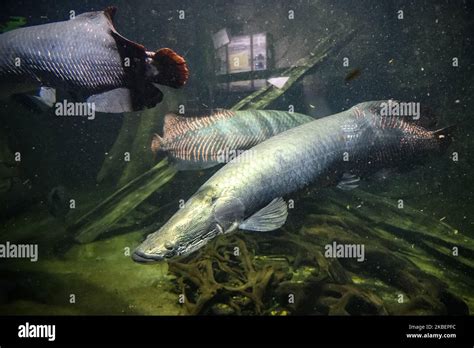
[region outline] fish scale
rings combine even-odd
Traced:
[[[336,141],[334,130],[341,132],[340,127],[347,115],[342,115],[320,120],[287,131],[270,139],[263,143],[252,148],[252,161],[239,161],[235,160],[229,163],[203,186],[212,186],[218,192],[222,192],[226,195],[238,197],[244,205],[250,211],[274,198],[276,192],[281,196],[294,191],[312,181],[314,177],[319,176],[327,165],[338,158],[342,159],[342,155],[346,147],[345,143]],[[328,148],[333,150],[328,152]]]
[[[347,111],[294,128],[275,136],[252,148],[253,155],[251,161],[233,160],[220,170],[203,185],[203,190],[210,188],[213,192],[238,198],[250,212],[280,196],[284,196],[305,186],[329,170],[340,173],[344,171],[356,171],[368,166],[376,170],[378,166],[391,165],[390,161],[412,155],[416,151],[423,151],[437,149],[439,145],[433,133],[397,117],[383,117],[365,104],[360,104]],[[346,152],[350,159],[347,163],[342,159]],[[369,164],[370,159],[374,162]]]
[[[312,183],[319,187],[338,184],[341,189],[354,188],[355,176],[372,174],[384,168],[395,167],[406,162],[414,163],[432,153],[441,152],[449,145],[451,127],[430,131],[400,117],[382,116],[381,109],[392,101],[378,101],[359,104],[346,111],[301,125],[276,135],[250,149],[218,170],[159,230],[147,236],[146,240],[134,251],[133,259],[138,262],[147,262],[189,255],[220,234],[230,233],[239,229],[255,231],[272,231],[284,225],[288,215],[287,206],[282,198]]]
[[[267,110],[252,110],[236,111],[222,110],[208,116],[196,117],[186,117],[169,114],[165,117],[164,132],[163,138],[156,136],[151,144],[154,151],[160,150],[166,152],[179,169],[200,169],[210,167],[223,162],[223,155],[228,154],[237,155],[231,151],[243,151],[279,133],[313,120],[310,116],[297,113]]]
[[[77,88],[96,92],[109,88],[115,88],[123,85],[125,74],[120,57],[117,53],[115,41],[109,33],[98,30],[81,30],[89,28],[93,25],[103,26],[108,24],[105,16],[88,17],[88,21],[83,21],[84,17],[79,16],[74,19],[64,22],[51,23],[39,26],[33,31],[28,28],[22,28],[2,34],[0,42],[0,49],[3,53],[0,57],[0,76],[15,70],[19,76],[35,76],[45,84],[59,85],[64,80],[68,81]],[[16,68],[15,63],[16,57],[26,62]],[[68,30],[72,21],[77,21],[76,30]],[[71,42],[81,43],[71,47]],[[100,42],[105,42],[107,50]]]

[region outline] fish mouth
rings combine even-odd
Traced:
[[[137,250],[132,254],[132,258],[135,262],[142,263],[149,263],[158,262],[164,260],[164,257],[154,254],[147,254]]]

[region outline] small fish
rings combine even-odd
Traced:
[[[68,213],[70,209],[69,207],[69,203],[66,196],[66,190],[64,186],[56,186],[50,191],[47,197],[47,207],[50,214],[55,217],[63,220]]]
[[[95,111],[117,113],[138,110],[153,107],[162,100],[163,96],[157,84],[178,88],[185,84],[189,75],[185,60],[169,48],[162,48],[155,52],[148,51],[141,45],[125,38],[116,31],[112,20],[116,12],[116,7],[109,7],[102,11],[83,13],[70,20],[17,29],[0,35],[0,78],[1,84],[0,97],[6,98],[16,94],[27,93],[42,87],[53,88],[61,93],[48,93],[56,98],[73,102],[86,101],[94,104]],[[59,98],[62,92],[66,97]]]
[[[208,116],[198,117],[187,117],[168,114],[164,118],[163,137],[156,134],[151,143],[151,150],[155,153],[162,151],[166,153],[177,169],[182,170],[202,169],[228,162],[244,151],[273,136],[289,129],[314,120],[309,116],[297,113],[267,110],[247,110],[241,111],[221,110]]]
[[[344,80],[347,82],[351,81],[357,78],[361,75],[361,70],[358,68],[351,70],[345,77]]]
[[[149,262],[185,256],[201,248],[218,235],[231,233],[239,229],[260,232],[276,230],[285,224],[288,214],[288,207],[283,197],[303,188],[313,182],[319,186],[335,185],[340,179],[353,186],[357,183],[356,175],[370,175],[385,167],[395,167],[408,161],[418,163],[433,153],[442,153],[450,143],[450,127],[431,131],[412,123],[401,117],[383,116],[381,109],[391,101],[377,101],[359,104],[343,112],[309,122],[274,136],[252,148],[254,154],[252,161],[240,161],[236,158],[216,172],[159,230],[149,235],[135,251],[132,257],[136,262]]]

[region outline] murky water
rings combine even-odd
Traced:
[[[23,92],[0,101],[0,314],[220,314],[271,315],[309,314],[326,315],[469,314],[474,306],[473,281],[473,197],[472,82],[472,4],[462,1],[360,1],[355,4],[348,1],[177,1],[116,1],[115,29],[125,38],[144,45],[149,52],[168,46],[187,61],[190,76],[183,88],[158,87],[165,97],[155,107],[126,113],[59,113]],[[447,149],[415,161],[414,156],[405,156],[401,164],[363,177],[351,191],[336,187],[337,182],[325,185],[318,180],[284,196],[289,215],[282,227],[266,232],[242,231],[217,237],[189,256],[150,264],[135,263],[131,256],[146,236],[162,227],[222,165],[177,172],[165,161],[166,152],[153,153],[150,148],[154,133],[163,134],[166,113],[187,117],[207,115],[219,109],[263,109],[305,114],[317,119],[340,112],[362,102],[390,99],[409,102],[411,122],[431,131],[455,125],[448,135],[451,141]],[[67,20],[88,11],[101,11],[110,4],[105,1],[72,1],[65,5],[43,1],[14,1],[0,17],[2,32]],[[67,87],[56,97],[83,103],[77,89]],[[183,122],[168,122],[170,134],[180,133]],[[52,44],[47,48],[52,56],[64,54]],[[3,90],[13,92],[6,78],[0,76]],[[250,123],[236,132],[248,132],[257,122]],[[80,67],[69,72],[79,77]],[[11,51],[0,52],[5,60]]]

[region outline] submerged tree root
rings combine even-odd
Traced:
[[[280,280],[281,274],[270,265],[259,267],[254,264],[253,254],[248,250],[246,245],[240,238],[232,237],[229,244],[225,243],[222,239],[213,244],[213,247],[208,247],[196,257],[193,261],[184,263],[178,262],[171,262],[168,269],[177,276],[177,283],[180,294],[184,295],[184,308],[187,314],[241,314],[250,310],[252,313],[261,314],[265,307],[265,300],[264,296],[269,285]]]
[[[170,263],[170,272],[175,275],[178,293],[185,295],[184,311],[189,314],[255,314],[274,315],[297,314],[330,315],[416,315],[469,314],[469,291],[473,284],[469,276],[473,270],[469,258],[451,259],[446,253],[447,246],[460,245],[465,256],[474,251],[472,239],[451,233],[451,228],[411,209],[401,212],[382,199],[359,191],[355,198],[331,193],[321,199],[317,207],[305,206],[303,211],[315,211],[305,217],[301,226],[294,226],[290,221],[283,231],[268,233],[244,233],[218,238],[198,253],[181,262]],[[354,258],[332,258],[325,254],[325,247],[333,243],[364,245],[364,258],[362,262]],[[363,198],[366,207],[363,211],[352,209],[347,205],[348,200],[357,200]],[[366,215],[368,204],[374,204],[378,207]]]

